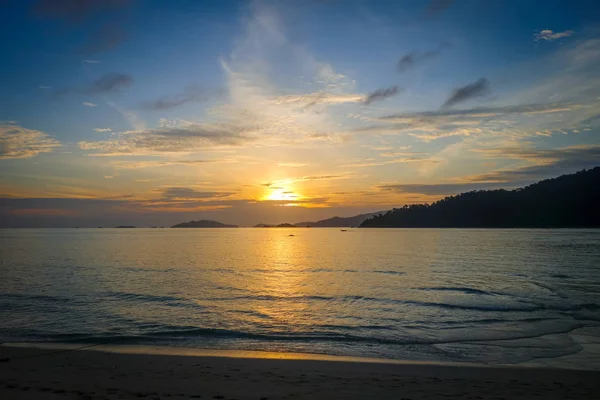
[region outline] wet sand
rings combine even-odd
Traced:
[[[205,355],[166,354],[166,350],[146,354],[150,349],[123,349],[129,353],[101,351],[109,348],[97,347],[93,350],[81,350],[44,354],[55,350],[32,348],[0,346],[0,400],[21,399],[239,399],[269,400],[282,399],[471,399],[475,400],[552,399],[600,399],[600,372],[542,368],[466,366],[414,363],[381,363],[331,358],[319,360],[295,359],[287,355],[272,353],[263,354],[268,358],[255,358],[256,352],[210,352]]]

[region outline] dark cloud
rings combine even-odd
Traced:
[[[440,55],[446,48],[450,47],[450,43],[446,42],[443,42],[434,49],[429,51],[423,52],[418,52],[414,51],[403,56],[399,59],[397,66],[399,72],[405,72],[415,67],[415,66],[425,62]]]
[[[561,148],[549,149],[507,148],[500,148],[480,150],[478,152],[494,157],[526,160],[535,164],[518,168],[495,171],[490,173],[482,174],[471,177],[471,180],[478,181],[491,181],[504,182],[530,180],[531,181],[575,172],[584,169],[600,166],[600,145],[580,145]]]
[[[491,92],[489,80],[485,78],[481,78],[477,80],[477,81],[458,88],[454,90],[451,96],[446,101],[442,106],[442,108],[448,108],[453,106],[458,103],[464,102],[474,98],[484,96]]]
[[[33,9],[36,14],[41,17],[60,20],[71,23],[78,23],[85,22],[86,20],[99,13],[114,11],[130,5],[134,1],[130,0],[38,0]]]
[[[85,91],[89,93],[98,93],[113,92],[117,91],[122,88],[130,86],[133,82],[133,78],[129,75],[118,73],[108,73],[101,77],[93,81],[93,82]]]
[[[156,190],[162,194],[163,198],[168,199],[208,199],[226,197],[235,193],[231,192],[222,192],[202,191],[198,191],[194,189],[190,188],[182,187],[169,187],[167,188]]]
[[[134,2],[133,0],[39,0],[34,4],[33,11],[38,17],[65,23],[69,25],[83,26],[85,30],[83,34],[86,38],[85,42],[80,50],[85,54],[93,54],[110,50],[117,46],[128,37],[126,30],[126,19],[127,15],[124,11],[130,7]]]
[[[424,17],[428,19],[433,18],[443,12],[451,6],[454,2],[454,0],[431,0],[426,8],[424,13]]]
[[[367,105],[373,102],[383,100],[394,96],[400,92],[400,89],[396,86],[391,87],[379,89],[369,94],[363,102]]]
[[[379,189],[402,193],[407,193],[429,195],[451,195],[476,190],[484,190],[504,188],[508,187],[505,182],[484,182],[480,183],[472,183],[428,184],[408,184],[386,185],[382,185],[378,186]]]
[[[127,74],[117,73],[108,73],[96,79],[86,86],[61,89],[53,91],[55,95],[60,96],[71,94],[94,94],[113,93],[118,91],[131,85],[134,81],[133,77]]]
[[[209,100],[210,96],[218,93],[215,91],[211,91],[195,86],[188,86],[182,93],[171,96],[163,96],[155,100],[142,103],[142,108],[150,110],[166,110],[174,108],[187,103],[196,102],[201,102]]]
[[[88,42],[84,44],[81,50],[83,54],[95,54],[111,50],[119,45],[127,39],[130,36],[120,23],[109,23],[102,27],[97,31],[90,35]]]

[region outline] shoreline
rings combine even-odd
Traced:
[[[148,347],[121,349],[128,352],[110,352],[101,347],[74,351],[48,352],[39,348],[1,345],[0,359],[10,358],[0,364],[0,396],[3,400],[22,399],[153,399],[184,398],[269,400],[290,398],[297,399],[404,399],[445,398],[449,397],[479,399],[528,399],[538,396],[545,399],[592,399],[600,393],[600,372],[514,366],[503,367],[479,365],[445,365],[430,363],[399,363],[357,362],[332,358],[325,360],[282,358],[285,353],[273,353],[271,358],[246,357],[266,354],[234,352],[238,357],[224,356],[222,351],[211,351],[202,355],[148,354]]]

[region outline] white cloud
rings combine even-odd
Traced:
[[[96,64],[101,62],[100,60],[88,59],[82,61],[85,63],[88,64]]]
[[[558,39],[567,37],[572,36],[575,32],[571,30],[567,30],[562,32],[555,32],[551,30],[547,29],[546,30],[542,30],[534,34],[534,40],[537,41],[541,40],[552,41]]]
[[[37,155],[41,153],[50,152],[60,146],[60,142],[52,138],[47,134],[43,132],[24,128],[20,126],[12,125],[0,125],[0,159],[29,158]]]
[[[110,128],[95,128],[94,130],[97,132],[112,132],[112,129]]]
[[[44,85],[39,85],[38,87],[41,89],[52,89],[52,86]]]
[[[91,107],[96,107],[97,105],[97,104],[89,102],[84,102],[82,103],[84,106]]]

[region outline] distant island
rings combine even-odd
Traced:
[[[523,188],[511,190],[480,190],[447,197],[431,204],[416,204],[394,209],[364,221],[360,226],[365,228],[398,227],[424,228],[428,227],[447,228],[583,228],[600,227],[600,166],[592,169],[541,181]]]
[[[275,227],[282,228],[305,227],[325,228],[326,227],[358,227],[361,223],[375,215],[382,213],[383,212],[377,213],[367,213],[349,217],[339,217],[337,216],[330,218],[313,222],[301,222],[293,224],[289,223],[283,223],[275,225],[260,223],[253,226],[256,228],[270,228]]]
[[[136,228],[135,226],[123,225],[119,225],[121,226],[117,226],[114,228]]]
[[[198,221],[191,221],[182,223],[172,226],[172,228],[237,228],[237,225],[229,225],[221,223],[217,221],[209,220],[200,220]]]
[[[279,228],[292,228],[296,227],[295,225],[288,223],[284,223],[276,225],[272,225],[260,223],[256,225],[253,226],[256,228],[270,228],[274,227]]]
[[[299,227],[355,227],[359,226],[366,220],[382,212],[377,213],[367,213],[349,217],[339,217],[337,216],[330,218],[314,222],[302,222],[294,224],[294,226]]]

